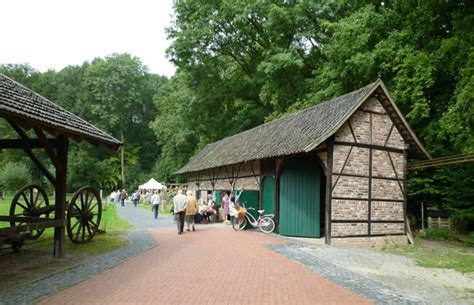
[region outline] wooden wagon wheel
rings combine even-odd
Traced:
[[[100,224],[102,213],[102,203],[97,190],[91,187],[84,187],[75,192],[67,209],[67,225],[66,227],[68,236],[71,241],[76,244],[84,243],[90,241],[97,232]]]
[[[43,218],[50,218],[49,216],[51,209],[47,195],[43,188],[37,185],[27,185],[17,191],[12,201],[10,208],[10,216],[23,216]],[[27,233],[26,238],[29,239],[35,239],[39,238],[45,229],[38,229]],[[10,225],[13,226],[25,224],[21,222],[10,221]]]

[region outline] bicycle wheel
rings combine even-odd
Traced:
[[[247,223],[247,218],[245,217],[241,218],[238,221],[238,229],[239,231],[242,230],[246,227]]]
[[[232,227],[235,231],[239,231],[240,230],[239,227],[239,218],[234,216],[232,216],[231,219]]]
[[[275,224],[274,220],[271,217],[265,216],[261,218],[259,227],[262,232],[265,233],[271,233],[273,232],[275,228]]]

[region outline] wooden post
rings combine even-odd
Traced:
[[[57,155],[59,163],[62,166],[56,168],[55,202],[55,220],[65,219],[66,202],[67,166],[68,144],[68,140],[66,136],[60,135],[57,139],[58,146],[57,147]],[[54,232],[54,257],[60,258],[64,256],[65,227],[64,225],[59,227],[55,227]]]
[[[332,188],[332,179],[333,165],[334,143],[334,136],[331,136],[327,142],[327,164],[326,185],[325,208],[325,243],[329,246],[331,243],[331,222]]]

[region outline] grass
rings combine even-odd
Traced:
[[[53,258],[54,229],[50,228],[45,231],[37,241],[27,241],[19,253],[14,253],[5,245],[0,252],[0,270],[2,270],[2,277],[0,277],[0,292],[5,291],[21,284],[26,283],[75,266],[88,258],[105,253],[123,247],[127,245],[126,232],[134,226],[130,224],[117,216],[117,207],[113,205],[109,205],[103,209],[102,218],[100,228],[106,230],[106,233],[97,235],[88,243],[77,245],[72,243],[66,235],[65,244],[65,256],[62,258]],[[10,206],[11,198],[5,198],[5,200],[0,202],[0,215],[8,215]],[[0,222],[4,226],[9,226],[9,222]]]
[[[171,207],[170,203],[168,203],[166,208],[163,210],[162,211],[162,207],[160,204],[159,216],[173,216],[173,213],[170,211]],[[140,204],[138,204],[138,207],[145,209],[151,212],[151,205],[150,203],[146,203],[140,202]]]
[[[414,245],[391,247],[384,249],[387,251],[392,253],[409,257],[415,260],[417,264],[423,267],[434,268],[440,268],[453,269],[465,273],[474,272],[474,249],[471,247],[466,247],[459,243],[444,241],[435,241],[425,240],[417,237]]]
[[[101,229],[105,229],[106,233],[96,235],[90,242],[82,244],[73,244],[66,235],[65,248],[65,252],[70,252],[94,255],[98,255],[125,246],[127,243],[125,236],[126,231],[130,230],[133,226],[124,220],[118,217],[116,209],[118,208],[112,204],[103,209],[101,224]],[[54,228],[48,228],[37,241],[31,242],[31,244],[26,246],[28,249],[43,248],[51,247],[54,237]]]

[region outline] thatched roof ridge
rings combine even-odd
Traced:
[[[63,134],[76,140],[85,140],[97,145],[102,145],[108,148],[116,150],[122,145],[121,142],[86,121],[57,105],[53,102],[40,95],[0,73],[0,116],[10,119],[22,121],[29,124],[31,123],[43,128],[49,132]]]

